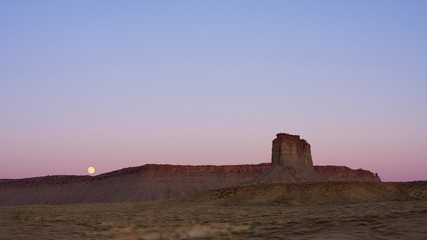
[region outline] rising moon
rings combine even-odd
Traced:
[[[95,168],[93,167],[89,167],[88,170],[87,170],[89,174],[91,174],[95,173]]]

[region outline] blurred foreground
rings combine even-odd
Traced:
[[[305,184],[267,184],[228,188],[208,191],[191,197],[172,200],[163,200],[147,202],[80,204],[51,206],[41,205],[0,207],[0,239],[184,239],[269,239],[273,238],[302,239],[427,239],[427,182],[414,182],[397,184],[393,183],[327,183]]]

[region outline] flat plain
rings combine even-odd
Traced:
[[[7,206],[0,207],[0,239],[184,239],[427,239],[427,182],[403,183],[405,184],[383,183],[368,184],[363,183],[269,184],[235,187],[208,191],[185,198],[142,202],[120,203],[98,203],[86,204]]]

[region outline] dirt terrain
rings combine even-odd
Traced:
[[[108,203],[57,205],[7,206],[0,207],[0,239],[185,239],[351,239],[427,239],[427,181],[402,183],[370,183],[348,182],[274,184],[265,184],[224,188],[200,193],[190,197],[166,200],[126,203]]]

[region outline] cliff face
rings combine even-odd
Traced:
[[[311,153],[311,145],[305,140],[300,138],[300,136],[283,133],[278,133],[272,143],[272,166],[260,175],[246,182],[246,184],[269,183],[282,183],[305,182],[347,181],[372,182],[379,182],[381,181],[377,174],[362,169],[354,170],[346,167],[336,166],[317,166],[313,167],[313,163]]]
[[[318,178],[313,169],[313,161],[312,161],[310,145],[305,140],[300,138],[300,136],[283,133],[278,133],[272,143],[272,166],[262,174],[246,182],[246,184],[269,183],[279,183],[302,182],[317,182]]]
[[[302,139],[297,135],[292,135],[284,133],[278,133],[272,143],[272,165],[278,165],[284,167],[291,166],[297,168],[301,168],[308,171],[313,171],[313,161],[312,161],[310,145],[306,140]]]
[[[0,205],[49,204],[68,204],[73,203],[142,201],[189,196],[195,193],[208,190],[240,185],[263,183],[274,183],[344,181],[380,182],[378,175],[362,169],[353,170],[346,167],[334,166],[313,166],[310,145],[298,136],[282,133],[278,133],[272,144],[272,162],[252,165],[195,166],[162,165],[150,164],[137,167],[127,168],[96,176],[51,176],[21,179],[0,179]]]
[[[96,176],[51,176],[21,179],[6,179],[0,180],[0,205],[56,204],[88,203],[95,202],[119,202],[142,201],[183,197],[207,190],[235,186],[262,173],[270,164],[223,166],[186,166],[149,164],[142,166],[123,169]]]
[[[195,193],[207,190],[239,185],[259,176],[271,169],[276,172],[279,168],[270,168],[272,163],[261,163],[263,164],[249,165],[201,166],[160,165],[152,164],[136,167],[127,168],[95,176],[51,176],[21,179],[0,179],[0,205],[56,204],[86,203],[97,202],[116,202],[145,201],[189,196]],[[381,180],[375,174],[365,170],[353,170],[345,167],[327,166],[314,166],[314,172],[317,176],[319,181],[346,181],[377,182]],[[288,181],[301,178],[300,174],[291,169],[285,172],[280,171],[280,167],[278,176]]]
[[[373,173],[367,170],[360,169],[354,170],[344,166],[314,166],[314,170],[316,173],[320,181],[326,182],[337,181],[345,181],[368,182],[381,182],[381,180],[377,173]]]

